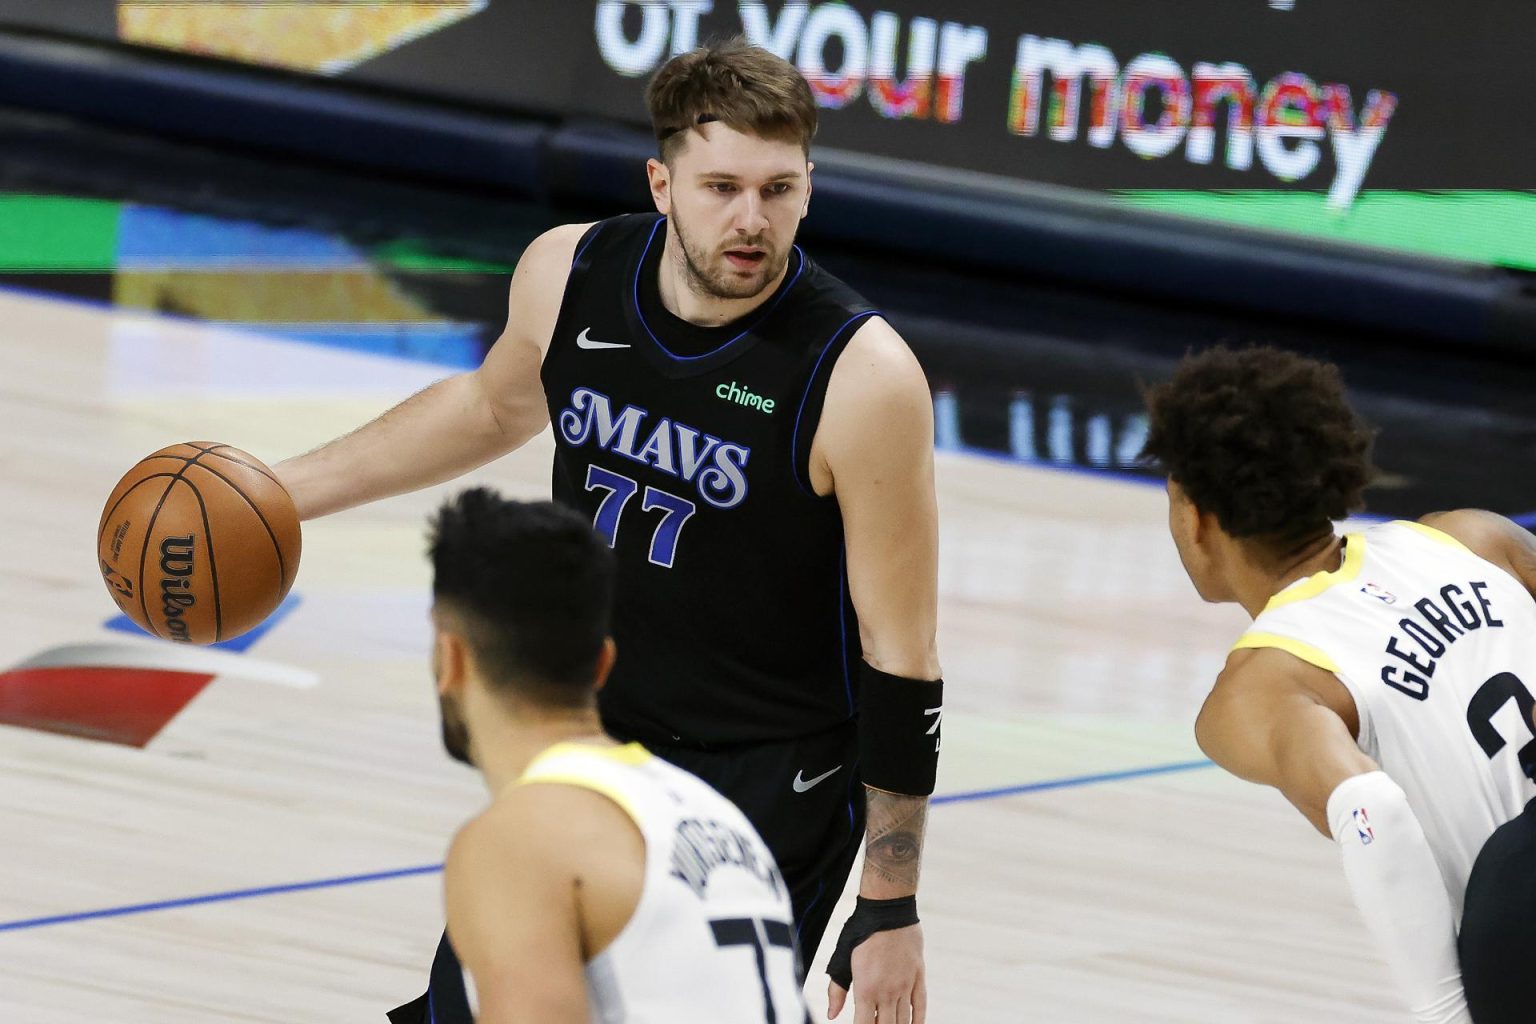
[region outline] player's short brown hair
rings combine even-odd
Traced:
[[[662,161],[668,163],[692,127],[717,121],[739,132],[764,138],[798,143],[807,154],[817,127],[817,105],[808,83],[794,65],[763,48],[748,44],[740,35],[723,43],[700,47],[671,59],[656,72],[648,87],[646,99]]]
[[[1148,390],[1150,429],[1141,457],[1153,461],[1180,486],[1198,509],[1213,514],[1224,531],[1236,538],[1262,540],[1280,548],[1330,529],[1331,522],[1363,507],[1363,490],[1374,474],[1369,455],[1373,434],[1350,407],[1337,366],[1272,348],[1260,347],[1238,351],[1216,348],[1184,360],[1171,379]]]

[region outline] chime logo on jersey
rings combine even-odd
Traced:
[[[715,388],[715,395],[720,399],[757,410],[769,415],[773,413],[776,406],[776,400],[752,393],[749,387],[732,381],[728,384],[722,383]]]
[[[1353,812],[1353,817],[1358,836],[1362,845],[1370,845],[1374,840],[1374,832],[1370,824],[1365,807],[1358,807]]]
[[[570,445],[580,447],[594,440],[597,446],[696,485],[702,499],[722,510],[738,506],[749,493],[745,470],[751,451],[748,446],[731,443],[664,416],[650,421],[648,410],[628,404],[616,414],[610,397],[592,389],[578,387],[572,392],[569,405],[558,417],[559,434]]]

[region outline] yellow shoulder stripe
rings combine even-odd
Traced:
[[[1315,647],[1293,639],[1276,634],[1257,632],[1244,633],[1231,650],[1246,649],[1273,648],[1285,651],[1301,660],[1331,673],[1338,674],[1340,670],[1339,666],[1327,655]]]
[[[646,763],[654,756],[640,744],[634,742],[616,746],[601,746],[571,742],[561,742],[548,747],[538,754],[524,771],[524,778],[536,772],[544,763],[558,759],[563,760],[574,757],[579,759],[590,758],[631,766],[638,766]]]
[[[1267,611],[1312,598],[1334,586],[1352,581],[1359,574],[1364,558],[1366,542],[1363,534],[1353,533],[1344,536],[1344,553],[1340,568],[1334,571],[1317,573],[1273,596],[1265,607]]]
[[[639,819],[636,809],[623,790],[607,777],[614,765],[639,766],[646,764],[654,756],[639,743],[631,743],[620,746],[596,746],[578,743],[558,743],[544,750],[530,763],[516,784],[555,783],[577,786],[599,792],[618,805],[638,823]]]
[[[641,821],[638,811],[625,793],[608,780],[580,772],[552,770],[532,775],[524,775],[516,785],[541,784],[549,783],[569,785],[588,789],[599,793],[616,803],[638,826]]]
[[[1393,525],[1401,525],[1407,527],[1436,542],[1465,552],[1472,553],[1461,541],[1447,533],[1417,521],[1405,520],[1396,520]]]

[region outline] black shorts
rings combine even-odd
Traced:
[[[1532,800],[1522,813],[1496,830],[1481,849],[1468,880],[1458,946],[1464,987],[1473,1024],[1527,1024],[1536,1019],[1536,800]]]
[[[391,1024],[475,1024],[470,1007],[462,968],[445,931],[440,939],[430,971],[427,991],[417,998],[388,1012],[387,1017]]]
[[[756,827],[775,858],[790,892],[803,973],[808,971],[855,860],[865,827],[865,794],[858,768],[857,724],[852,722],[824,732],[790,740],[710,750],[647,744],[653,753],[703,779],[737,805]],[[459,961],[444,933],[432,965],[428,992],[387,1014],[392,1024],[472,1024]]]
[[[733,802],[757,828],[776,860],[789,888],[803,968],[808,970],[829,923],[832,910],[842,894],[865,830],[865,793],[859,770],[857,724],[851,721],[828,731],[794,739],[707,751],[651,744],[652,752],[699,777]]]

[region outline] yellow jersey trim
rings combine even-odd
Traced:
[[[1460,540],[1438,529],[1416,521],[1404,520],[1397,520],[1394,524],[1405,526],[1438,543],[1469,553],[1472,553]]]
[[[592,790],[606,797],[621,808],[638,825],[641,819],[637,809],[624,792],[604,779],[574,771],[551,771],[530,777],[525,775],[517,785],[540,784],[563,784]]]
[[[1232,650],[1246,649],[1273,648],[1284,651],[1316,667],[1335,674],[1340,672],[1339,666],[1323,652],[1312,646],[1296,640],[1276,634],[1251,632],[1243,635],[1233,646]]]
[[[1345,534],[1343,558],[1339,569],[1315,574],[1273,596],[1263,610],[1270,611],[1297,602],[1310,599],[1337,585],[1352,582],[1358,575],[1363,563],[1366,541],[1362,534]]]
[[[604,759],[631,766],[639,766],[645,764],[654,756],[640,744],[635,742],[614,746],[601,746],[572,742],[561,742],[548,747],[537,756],[525,771],[525,777],[546,759],[573,754]]]
[[[620,746],[595,746],[581,743],[565,742],[553,745],[542,752],[531,762],[516,784],[551,783],[571,785],[589,789],[604,795],[620,807],[638,824],[641,820],[637,810],[624,791],[600,776],[601,769],[594,765],[595,771],[588,771],[581,761],[585,760],[612,763],[635,767],[646,764],[655,756],[638,743],[630,743]]]

